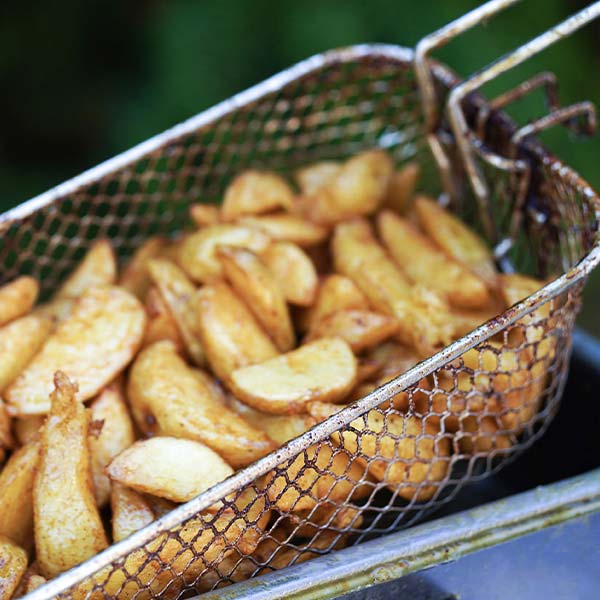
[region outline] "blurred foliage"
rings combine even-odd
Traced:
[[[3,124],[0,140],[0,212],[176,123],[311,54],[333,47],[362,42],[383,42],[412,46],[424,35],[479,4],[473,1],[351,0],[253,0],[204,1],[200,0],[132,0],[123,3],[116,0],[64,0],[60,2],[7,0],[0,5],[0,106]],[[438,55],[465,76],[589,3],[560,0],[529,0],[457,40]],[[600,103],[598,77],[600,50],[600,30],[596,24],[575,35],[491,85],[486,91],[492,95],[543,69],[555,70],[561,83],[560,99],[564,104],[587,98]],[[575,167],[596,186],[600,186],[600,173],[597,168],[600,141],[574,141],[562,131],[553,131],[546,140],[555,152]],[[545,112],[540,93],[509,111],[522,123]],[[589,296],[586,323],[600,335],[600,325],[593,320],[594,300]],[[600,298],[600,276],[587,293]]]

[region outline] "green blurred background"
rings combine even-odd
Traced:
[[[472,0],[342,0],[262,0],[246,1],[156,0],[75,0],[19,2],[8,0],[0,5],[0,113],[3,122],[0,137],[0,212],[44,190],[312,54],[333,47],[362,42],[382,42],[413,46],[420,37],[479,4]],[[465,35],[438,54],[464,76],[589,3],[572,0],[526,0],[493,21]],[[562,104],[587,99],[600,103],[600,27],[594,24],[501,79],[484,91],[494,94],[540,70],[553,69],[559,77]],[[579,170],[595,186],[600,188],[600,140],[575,140],[563,131],[554,130],[544,140],[562,158]],[[600,271],[588,285],[582,323],[600,336],[600,322],[593,317],[600,304]],[[522,123],[541,115],[545,108],[540,92],[508,111]]]

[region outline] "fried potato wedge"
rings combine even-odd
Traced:
[[[37,439],[39,436],[40,431],[45,421],[45,416],[41,415],[33,415],[33,416],[17,418],[13,419],[13,428],[15,437],[19,445],[23,446]]]
[[[33,535],[33,485],[39,462],[40,454],[40,445],[38,441],[33,441],[14,452],[0,473],[0,535],[5,536],[16,542],[20,546],[28,550],[32,549]]]
[[[0,326],[4,325],[14,320],[27,314],[31,310],[37,299],[39,291],[39,284],[34,278],[27,276],[21,276],[16,279],[0,287]]]
[[[105,473],[105,469],[115,456],[133,444],[135,440],[133,425],[129,414],[124,395],[122,381],[116,381],[106,387],[90,405],[92,423],[99,425],[99,434],[89,436],[89,444],[95,496],[97,504],[101,508],[109,501],[111,485],[109,480]]]
[[[328,230],[324,227],[306,220],[299,216],[286,213],[268,215],[251,217],[245,217],[240,219],[240,223],[245,226],[262,232],[274,240],[291,242],[303,247],[311,247],[321,243],[327,238]]]
[[[5,404],[0,397],[0,449],[4,451],[13,447],[14,445],[14,439],[12,433],[12,428],[11,417],[10,417]]]
[[[297,511],[291,513],[284,524],[289,531],[288,535],[292,535],[307,538],[311,538],[319,535],[322,531],[332,532],[351,528],[356,529],[360,528],[363,521],[361,514],[361,510],[353,507],[342,507],[335,503],[328,500],[320,503],[316,508],[302,511]]]
[[[417,182],[420,176],[420,167],[418,163],[414,162],[410,162],[403,167],[392,174],[384,202],[386,207],[400,214],[407,214],[413,203],[413,197]]]
[[[197,311],[194,304],[196,288],[181,269],[170,261],[163,259],[150,259],[147,264],[147,269],[152,281],[159,291],[164,302],[172,314],[188,354],[196,365],[201,366],[205,363],[205,357],[199,337]]]
[[[0,328],[0,393],[16,379],[40,349],[52,330],[53,326],[52,320],[39,314],[30,314],[15,320]]]
[[[492,290],[496,287],[498,274],[492,253],[483,240],[470,228],[457,217],[444,208],[433,199],[420,195],[415,200],[415,209],[421,227],[434,242],[450,257],[464,265],[485,282]]]
[[[260,327],[250,311],[225,282],[216,282],[203,287],[196,293],[200,338],[209,364],[214,373],[223,381],[227,381],[233,371],[241,367],[262,362],[278,355],[276,347]]]
[[[10,539],[0,535],[0,600],[10,600],[26,570],[28,562],[27,553]]]
[[[137,249],[123,270],[118,281],[119,286],[129,291],[141,300],[144,300],[151,285],[151,281],[147,269],[147,264],[150,259],[159,257],[167,244],[167,240],[161,237],[156,236],[148,239],[140,246]]]
[[[87,412],[76,396],[77,386],[72,384],[64,373],[58,371],[54,378],[55,389],[51,395],[51,408],[41,436],[41,456],[33,490],[34,522],[36,553],[41,573],[46,577],[53,577],[75,566],[106,548],[108,542],[94,498],[89,452],[87,440],[89,421]]]
[[[339,172],[343,164],[338,161],[321,161],[303,167],[295,172],[294,176],[295,180],[303,195],[310,195],[331,181]]]
[[[226,189],[221,210],[221,218],[225,221],[234,221],[245,215],[259,214],[272,211],[279,208],[290,210],[294,200],[294,192],[285,179],[273,172],[247,170],[236,177]]]
[[[18,377],[5,391],[5,396],[12,414],[21,416],[47,413],[50,407],[49,396],[55,371],[61,370],[79,383],[78,399],[84,401],[94,396],[124,369],[137,351],[143,338],[146,319],[144,310],[137,299],[128,292],[116,287],[106,286],[93,288],[78,299],[71,315],[56,328],[39,352]]]
[[[295,345],[295,334],[283,292],[274,275],[257,255],[246,249],[229,246],[222,246],[218,248],[217,254],[223,266],[224,275],[238,296],[243,299],[255,317],[274,342],[279,351],[284,352],[291,350]]]
[[[145,306],[148,318],[146,329],[142,346],[144,347],[148,346],[158,341],[169,340],[174,344],[180,354],[186,355],[186,349],[178,327],[173,315],[166,305],[160,293],[156,287],[151,287],[147,294]]]
[[[242,400],[258,410],[276,414],[290,414],[303,412],[306,405],[315,401],[323,401],[334,402],[343,398],[352,388],[356,379],[356,360],[348,344],[339,338],[323,338],[302,346],[294,351],[268,360],[262,363],[238,369],[231,374],[230,383],[232,391]]]
[[[214,205],[199,203],[195,203],[190,206],[189,211],[192,221],[199,227],[216,224],[220,222],[220,210],[218,206]]]
[[[110,500],[112,516],[112,538],[114,542],[121,541],[153,521],[155,516],[149,503],[145,500],[144,496],[132,489],[114,480],[111,486]]]
[[[480,417],[473,415],[468,415],[460,420],[459,432],[456,437],[460,451],[465,454],[472,454],[489,453],[495,450],[506,450],[512,447],[512,443],[511,436],[502,433],[497,418],[491,417]]]
[[[136,359],[130,371],[128,383],[128,396],[134,417],[141,430],[149,435],[159,435],[190,439],[204,443],[222,456],[227,462],[236,468],[246,466],[276,448],[274,442],[260,430],[253,427],[215,397],[215,392],[203,377],[197,376],[202,372],[191,369],[177,354],[173,345],[168,342],[160,342],[143,350]]]
[[[177,251],[177,262],[193,281],[203,283],[212,281],[222,276],[222,269],[221,264],[216,255],[217,246],[226,245],[246,248],[258,253],[266,249],[271,240],[266,234],[256,228],[227,224],[215,224],[204,228],[186,237],[181,241]]]
[[[142,493],[152,494],[176,502],[186,502],[234,473],[233,468],[224,461],[218,454],[202,443],[193,440],[170,437],[155,437],[150,439],[138,441],[120,453],[108,466],[107,472],[111,479]]]
[[[377,218],[379,234],[391,256],[413,282],[426,286],[444,297],[455,307],[473,309],[482,308],[489,304],[491,299],[485,282],[460,263],[450,258],[441,251],[410,222],[390,211],[382,211]]]
[[[368,348],[372,347],[393,336],[398,332],[399,325],[395,318],[371,311],[357,310],[339,310],[317,322],[309,331],[306,342],[325,337],[339,337],[349,344],[354,353],[358,353]]]
[[[261,258],[273,275],[283,292],[286,301],[294,305],[308,307],[314,303],[318,288],[318,277],[314,264],[306,253],[296,244],[289,242],[273,242],[261,254]]]
[[[19,584],[12,597],[13,599],[20,598],[30,593],[48,581],[45,578],[39,574],[37,565],[34,561],[26,570],[19,583]]]

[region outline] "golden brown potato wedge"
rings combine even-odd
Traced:
[[[0,473],[0,535],[6,536],[25,549],[30,550],[33,544],[33,485],[38,466],[40,454],[40,445],[37,441],[33,441],[14,452]]]
[[[359,529],[363,521],[361,514],[361,510],[353,507],[343,507],[334,502],[328,501],[323,501],[314,509],[293,512],[289,515],[283,525],[289,528],[289,535],[293,535],[301,537],[310,538],[318,536],[319,532],[328,531],[337,531],[350,528],[355,529]]]
[[[112,481],[110,498],[112,517],[112,536],[113,542],[117,542],[128,537],[135,532],[152,522],[156,518],[150,505],[141,494],[117,481]]]
[[[295,346],[295,335],[288,309],[283,292],[275,277],[257,255],[246,249],[229,246],[220,246],[216,252],[223,266],[223,271],[225,276],[238,296],[243,299],[248,307],[281,352],[287,352]]]
[[[339,337],[347,342],[355,353],[357,353],[374,346],[393,336],[398,332],[399,326],[395,318],[371,311],[357,310],[340,310],[315,323],[309,332],[306,341],[310,341],[324,337]]]
[[[24,446],[30,442],[38,439],[41,428],[45,421],[45,416],[41,415],[35,415],[33,416],[17,418],[13,419],[13,429],[16,440],[20,446]]]
[[[218,454],[200,442],[187,439],[160,436],[138,441],[115,457],[108,467],[107,472],[111,479],[138,491],[181,503],[189,500],[232,475],[234,471]]]
[[[15,320],[0,328],[0,393],[16,379],[39,350],[51,332],[53,324],[50,318],[37,314],[30,314]]]
[[[390,211],[382,211],[377,218],[379,233],[390,255],[413,282],[426,286],[446,298],[451,304],[460,308],[475,309],[483,308],[490,303],[491,299],[485,282],[460,263],[448,257],[441,251],[410,222]]]
[[[180,354],[187,356],[186,348],[173,315],[166,305],[160,293],[156,287],[151,287],[147,293],[146,302],[146,310],[148,318],[148,322],[144,336],[143,347],[148,346],[158,341],[169,340],[174,344]]]
[[[221,218],[225,221],[234,221],[245,215],[259,214],[272,211],[279,208],[290,210],[294,200],[294,194],[292,189],[286,181],[276,173],[252,170],[247,170],[236,177],[226,189],[221,210]]]
[[[51,394],[51,409],[41,436],[41,455],[33,491],[34,521],[36,553],[41,573],[47,577],[52,577],[69,569],[100,552],[108,545],[107,539],[94,497],[88,445],[87,440],[89,420],[86,410],[76,397],[77,387],[59,370],[54,377],[55,390]]]
[[[144,300],[151,285],[151,281],[147,269],[147,262],[151,259],[160,256],[167,244],[167,240],[161,237],[156,236],[148,239],[140,246],[136,250],[119,277],[118,284],[136,296],[141,300]]]
[[[338,161],[322,161],[320,162],[311,164],[296,171],[294,175],[299,188],[303,195],[310,195],[331,181],[339,172],[343,164]]]
[[[105,473],[105,469],[115,456],[133,444],[135,440],[133,426],[125,400],[122,381],[118,380],[106,387],[90,405],[92,423],[97,424],[99,431],[96,435],[90,435],[89,444],[95,496],[97,504],[101,508],[109,501],[111,484]]]
[[[19,584],[12,597],[13,599],[20,598],[30,593],[48,581],[45,578],[39,574],[37,563],[34,562],[29,565],[21,579]]]
[[[67,318],[71,313],[76,299],[65,297],[63,298],[55,298],[48,302],[42,304],[35,308],[32,314],[38,315],[48,319],[51,319],[55,324]]]
[[[191,370],[177,354],[173,345],[168,342],[159,342],[141,352],[131,368],[128,383],[128,396],[135,420],[142,431],[149,434],[186,438],[204,443],[222,456],[230,464],[236,468],[244,466],[265,455],[275,448],[275,444],[261,431],[253,427],[216,398],[214,390],[198,375],[200,371]]]
[[[0,449],[5,450],[12,448],[14,445],[14,439],[12,433],[12,426],[11,419],[5,404],[0,397]]]
[[[116,287],[94,287],[79,298],[70,316],[58,325],[39,352],[20,375],[5,391],[5,396],[12,414],[21,416],[47,413],[50,406],[49,399],[54,373],[60,369],[79,383],[78,399],[84,401],[94,396],[123,370],[138,350],[143,337],[146,319],[144,310],[137,299],[128,292]]]
[[[220,210],[218,206],[208,204],[196,203],[191,205],[189,210],[191,219],[198,227],[202,227],[219,223],[220,219]]]
[[[286,213],[241,218],[240,223],[245,226],[262,232],[274,240],[291,242],[303,247],[310,247],[319,244],[325,240],[328,232],[326,228],[306,220],[298,216]]]
[[[339,338],[322,338],[281,356],[270,359],[262,363],[238,369],[232,373],[230,380],[231,389],[242,400],[258,410],[276,414],[290,414],[303,412],[307,404],[318,400],[333,402],[343,399],[354,385],[356,378],[356,360],[348,344]]]
[[[209,282],[219,278],[222,274],[221,264],[216,255],[217,246],[228,245],[246,248],[258,253],[266,249],[271,240],[267,235],[255,228],[229,224],[215,224],[204,228],[186,237],[180,242],[177,253],[177,261],[181,267],[193,281],[203,283]]]
[[[277,355],[277,349],[260,327],[249,310],[225,282],[217,282],[203,287],[196,293],[200,338],[209,364],[216,376],[226,382],[232,372],[241,367],[262,362]]]
[[[414,202],[420,225],[427,234],[447,255],[463,264],[484,281],[492,290],[496,287],[498,274],[491,251],[483,240],[470,228],[457,217],[444,208],[433,199],[425,196],[418,196]]]
[[[34,278],[27,276],[22,276],[0,287],[0,326],[4,325],[15,319],[27,314],[32,308],[36,301],[39,291],[39,284]]]
[[[420,175],[420,167],[418,163],[414,162],[410,162],[403,167],[392,174],[386,195],[384,205],[399,214],[406,214],[412,208],[414,191]]]
[[[147,269],[152,281],[159,291],[164,302],[173,316],[185,345],[188,354],[196,365],[201,366],[205,363],[205,357],[199,337],[199,332],[197,311],[194,303],[196,288],[181,269],[170,261],[163,259],[150,259],[147,264]]]
[[[297,245],[290,242],[272,242],[260,256],[275,278],[283,292],[285,298],[289,303],[299,306],[310,306],[314,303],[318,288],[318,276],[313,263],[306,253]]]
[[[511,437],[501,432],[501,427],[499,426],[498,419],[493,417],[480,417],[473,415],[467,415],[460,420],[459,432],[456,437],[460,451],[465,454],[472,454],[487,453],[497,450],[504,450],[509,449],[512,445]]]
[[[0,600],[10,600],[18,585],[26,571],[28,562],[27,553],[10,539],[0,535]]]

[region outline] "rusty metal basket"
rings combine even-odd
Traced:
[[[187,227],[187,206],[192,202],[218,202],[228,181],[244,168],[260,167],[289,172],[312,161],[349,156],[363,149],[378,146],[387,149],[397,165],[416,158],[422,166],[424,191],[439,196],[488,239],[501,267],[531,274],[549,281],[541,290],[272,453],[79,566],[32,592],[29,598],[174,598],[196,591],[204,591],[285,566],[410,525],[437,506],[450,501],[460,488],[501,468],[541,436],[558,408],[570,353],[572,333],[585,279],[600,259],[598,240],[598,195],[576,173],[546,151],[531,134],[561,121],[574,126],[574,117],[583,113],[593,126],[593,107],[585,103],[564,109],[554,105],[550,114],[520,130],[499,110],[510,101],[554,79],[545,74],[488,103],[476,88],[600,14],[600,4],[595,4],[463,83],[446,67],[427,58],[430,51],[516,0],[493,0],[422,41],[415,51],[394,46],[360,45],[315,56],[0,216],[1,281],[25,272],[37,276],[48,295],[99,236],[108,236],[123,259],[150,234],[179,232]],[[221,499],[222,509],[206,510]]]

